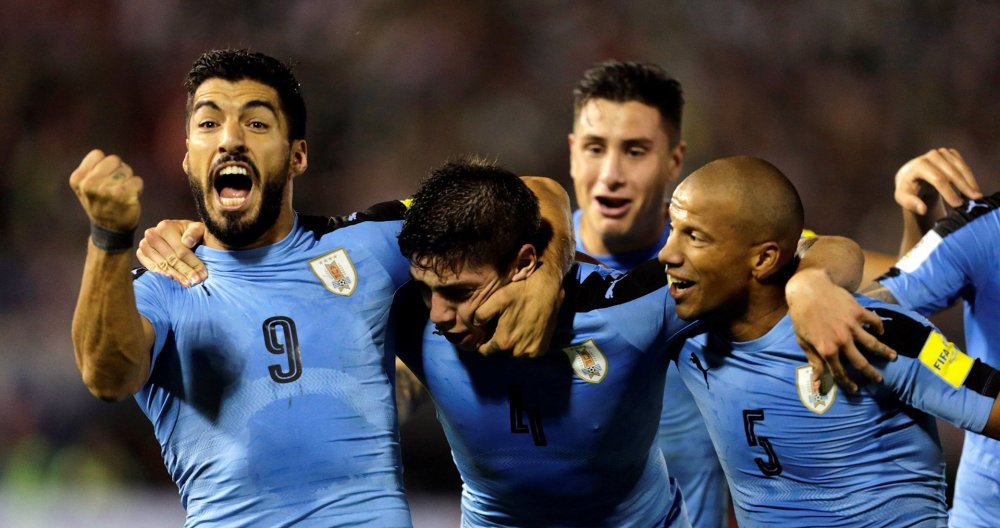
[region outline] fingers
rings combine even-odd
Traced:
[[[203,240],[205,232],[205,224],[200,222],[189,222],[186,227],[181,238],[182,243],[189,248],[193,248]]]
[[[98,149],[94,149],[85,156],[78,167],[71,173],[70,184],[74,191],[78,191],[81,182],[93,169],[98,163],[105,158],[105,153]]]
[[[477,350],[481,355],[488,356],[498,353],[502,350],[496,341],[495,336],[488,341],[478,346]]]
[[[956,166],[962,177],[965,187],[959,187],[966,196],[975,199],[982,198],[982,193],[977,181],[972,170],[966,163],[964,159],[958,151],[954,149],[946,149],[951,157],[951,163]]]
[[[181,222],[170,220],[163,220],[155,227],[146,230],[136,255],[142,264],[152,270],[167,275],[186,286],[197,284],[207,278],[207,270],[202,262],[198,258],[182,241]]]
[[[857,319],[861,325],[867,325],[877,332],[876,333],[880,335],[884,333],[884,325],[882,319],[873,311],[862,308],[858,304],[859,312],[857,315]],[[859,332],[855,331],[856,335]]]
[[[918,215],[925,215],[927,212],[927,207],[925,203],[913,193],[904,193],[897,190],[895,197],[897,202],[901,207]]]
[[[944,201],[954,208],[961,205],[964,199],[956,190],[969,189],[964,177],[960,172],[959,168],[952,163],[952,155],[945,149],[933,149],[924,156],[924,171],[918,176],[928,182],[938,191]]]
[[[852,330],[854,341],[864,349],[881,358],[891,361],[895,361],[897,357],[896,351],[878,340],[873,333],[869,331],[865,331],[864,326],[859,327],[855,326]],[[884,324],[880,317],[872,311],[868,310],[862,310],[858,318],[862,325],[868,326],[872,330],[879,335],[884,334]]]
[[[901,206],[918,214],[926,214],[926,206],[921,198],[920,181],[924,181],[935,189],[946,203],[954,208],[960,206],[966,198],[979,199],[983,196],[973,173],[956,149],[937,148],[909,161],[901,167],[896,176],[896,189],[894,195],[897,202]]]
[[[853,368],[859,372],[867,379],[874,383],[881,383],[883,378],[881,374],[871,365],[867,359],[857,348],[853,342],[850,342],[845,348],[844,356],[848,358]]]
[[[820,354],[826,359],[826,363],[836,383],[850,393],[856,393],[858,389],[857,385],[851,380],[840,361],[839,355],[835,353],[835,354],[826,355]]]
[[[476,309],[472,315],[472,321],[475,326],[482,326],[487,324],[497,318],[510,305],[512,300],[505,289],[501,288],[495,292],[480,305]]]
[[[890,361],[894,361],[898,358],[895,350],[881,342],[875,337],[869,333],[862,330],[855,333],[855,342],[865,350],[878,357]]]
[[[811,376],[814,387],[817,386],[821,379],[822,375],[826,369],[826,364],[816,351],[804,341],[798,338],[798,343],[805,353],[808,363],[812,368],[812,372]]]

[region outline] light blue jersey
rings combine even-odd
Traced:
[[[929,316],[960,299],[965,300],[964,315],[966,346],[970,355],[993,365],[1000,365],[1000,192],[981,200],[967,202],[943,219],[886,275],[878,279],[902,305]],[[1000,522],[1000,442],[978,434],[966,434],[949,521],[954,528],[995,528]]]
[[[725,477],[711,444],[707,429],[690,393],[682,383],[677,382],[677,366],[672,364],[669,368],[673,382],[667,383],[664,388],[662,410],[657,437],[657,442],[664,456],[671,474],[677,481],[682,491],[693,528],[719,528],[727,526],[729,495]],[[656,258],[659,251],[665,244],[670,231],[668,226],[657,243],[645,249],[623,254],[609,255],[591,255],[604,264],[619,271],[627,271],[648,260]],[[578,251],[590,254],[582,245],[580,230],[582,209],[574,212],[574,228]]]
[[[672,336],[688,325],[675,316],[673,300],[666,294],[666,277],[660,264],[653,260],[626,275],[588,264],[576,264],[565,282],[566,296],[550,351],[536,359],[488,356],[458,350],[424,321],[420,299],[398,306],[400,348],[396,353],[425,385],[435,405],[463,481],[462,510],[464,527],[688,527],[682,499],[654,442],[670,347],[680,345]],[[411,345],[423,341],[423,350]]]
[[[133,281],[140,313],[152,323],[156,334],[150,378],[134,397],[152,423],[168,472],[178,487],[188,526],[262,527],[295,526],[349,526],[410,527],[411,521],[403,491],[392,378],[393,360],[385,351],[385,329],[393,295],[409,278],[407,261],[400,255],[395,239],[402,223],[375,219],[401,216],[401,203],[380,213],[340,220],[299,215],[289,235],[273,245],[242,251],[196,250],[211,272],[203,285],[185,289],[167,277],[146,272]]]
[[[764,336],[748,342],[729,342],[706,333],[688,340],[678,359],[681,375],[703,413],[729,482],[740,526],[879,527],[942,527],[946,525],[944,462],[933,414],[970,430],[981,431],[987,422],[995,395],[987,395],[986,380],[998,372],[954,349],[923,317],[895,306],[858,296],[858,301],[881,316],[886,331],[880,338],[899,353],[897,361],[874,363],[885,379],[883,384],[863,386],[857,394],[845,394],[829,381],[816,389],[811,382],[811,369],[797,341],[788,315]]]

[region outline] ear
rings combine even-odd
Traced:
[[[289,171],[290,169],[290,178],[293,178],[301,174],[306,170],[308,165],[307,144],[304,139],[292,140],[291,147]]]
[[[189,159],[189,153],[186,151],[184,156],[182,160],[182,169],[185,174],[190,174]],[[189,141],[186,138],[185,142],[187,148]]]
[[[523,280],[527,278],[537,269],[538,263],[536,248],[531,244],[523,244],[514,260],[511,272],[511,282]]]
[[[670,150],[670,156],[671,161],[670,174],[670,181],[675,181],[678,179],[681,172],[686,151],[686,142],[682,140]]]
[[[576,173],[574,169],[576,162],[576,157],[574,152],[575,138],[573,133],[569,133],[567,136],[567,141],[569,153],[570,169],[570,174],[571,178],[575,177]]]
[[[767,241],[756,245],[751,250],[751,257],[750,268],[752,276],[761,283],[782,270],[784,264],[788,259],[784,257],[783,253],[777,242],[773,241]]]

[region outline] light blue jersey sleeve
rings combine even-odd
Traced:
[[[1000,193],[983,200],[967,202],[963,207],[954,210],[922,238],[920,242],[903,257],[890,272],[878,279],[904,307],[929,315],[948,307],[959,298],[972,299],[977,293],[990,288],[996,290],[1000,276],[996,270],[996,264],[1000,259]],[[1000,305],[984,306],[994,316],[1000,316]]]
[[[885,333],[879,338],[899,353],[897,361],[875,364],[884,375],[883,386],[905,404],[943,419],[961,428],[980,433],[987,423],[995,398],[1000,388],[1000,373],[959,350],[928,321],[919,315],[892,305],[861,298],[862,304],[882,317]]]
[[[878,280],[902,305],[926,314],[931,314],[951,304],[960,297],[964,302],[964,326],[967,351],[971,356],[996,365],[1000,364],[1000,278],[996,264],[1000,259],[1000,192],[983,199],[968,202],[953,210],[943,219],[888,273]],[[980,435],[966,434],[955,485],[954,501],[950,516],[955,526],[982,528],[992,527],[1000,516],[1000,503],[994,490],[1000,490],[1000,442]]]
[[[169,303],[169,299],[175,287],[181,287],[168,277],[154,273],[146,273],[144,269],[139,268],[133,271],[133,286],[137,308],[140,314],[150,322],[154,330],[155,338],[151,353],[150,368],[154,364],[163,348],[170,330],[170,322],[169,313],[166,307]],[[148,372],[152,374],[152,367]]]

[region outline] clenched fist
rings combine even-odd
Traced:
[[[130,166],[126,164],[117,155],[106,155],[103,151],[95,149],[88,153],[70,177],[70,185],[80,201],[92,223],[111,231],[125,232],[134,229],[138,223],[140,212],[139,198],[143,188],[143,179],[134,175]]]

